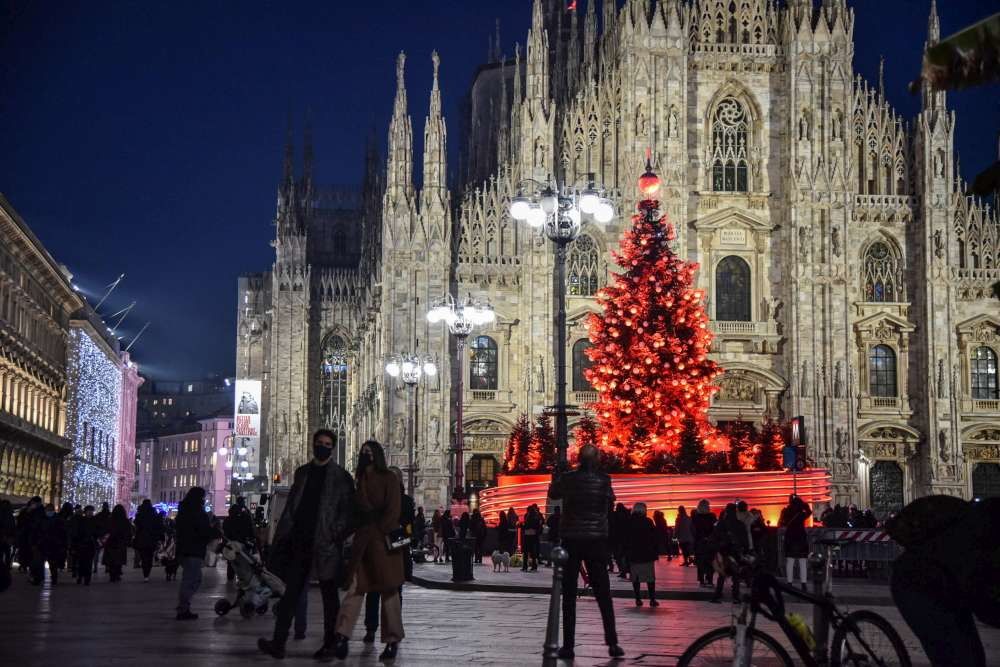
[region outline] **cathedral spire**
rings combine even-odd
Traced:
[[[549,75],[548,68],[549,46],[548,37],[544,25],[544,17],[542,0],[533,0],[532,25],[528,35],[527,54],[526,95],[529,99],[547,101],[549,97]]]
[[[884,55],[880,55],[879,67],[878,80],[878,87],[880,98],[884,100],[885,98],[884,70],[885,63],[885,59]]]
[[[386,192],[392,199],[407,198],[412,194],[412,125],[407,109],[407,96],[404,78],[405,54],[401,51],[397,57],[396,74],[397,86],[392,119],[390,123],[388,142],[387,173]]]
[[[436,50],[431,53],[431,59],[433,67],[433,80],[429,106],[429,112],[425,122],[424,150],[423,163],[423,189],[425,193],[434,189],[442,189],[446,187],[446,126],[441,111],[441,95],[439,85],[439,71],[440,59]]]
[[[290,192],[294,179],[294,151],[291,116],[290,113],[287,120],[286,135],[282,173],[281,188],[286,195]]]
[[[312,128],[312,115],[311,110],[307,110],[306,120],[303,135],[303,182],[305,197],[305,204],[308,208],[312,199],[313,191],[313,178],[314,154]]]
[[[940,39],[940,23],[937,11],[936,0],[931,0],[931,5],[928,23],[928,43],[931,45],[936,44]]]
[[[584,70],[589,76],[593,69],[594,63],[596,45],[597,31],[596,6],[597,0],[588,0],[586,14],[584,21],[583,62]]]

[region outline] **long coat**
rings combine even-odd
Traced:
[[[403,584],[405,576],[402,551],[388,552],[385,536],[400,526],[401,501],[401,489],[396,475],[389,471],[379,472],[372,465],[358,479],[356,501],[363,519],[355,534],[346,583],[350,582],[353,576],[357,577],[356,591],[360,593],[393,591]]]
[[[319,503],[319,508],[313,542],[312,569],[319,581],[340,581],[344,570],[343,543],[354,529],[356,508],[354,482],[350,474],[340,466],[331,461],[326,464],[327,468]],[[297,468],[287,502],[276,527],[271,550],[271,566],[279,575],[294,556],[292,541],[295,515],[305,489],[309,466],[314,464],[310,463]]]

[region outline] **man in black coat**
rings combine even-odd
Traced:
[[[276,658],[284,657],[288,634],[304,588],[308,586],[311,572],[319,580],[324,612],[324,643],[314,655],[318,659],[332,659],[337,615],[340,607],[338,588],[344,573],[343,543],[354,530],[356,519],[355,491],[353,477],[331,459],[337,439],[332,431],[320,429],[313,436],[313,459],[296,470],[287,503],[276,527],[270,554],[270,568],[284,580],[287,590],[278,604],[273,639],[258,639],[258,646],[261,651]]]
[[[220,532],[213,526],[204,508],[206,493],[202,487],[192,487],[179,504],[178,513],[176,520],[176,557],[183,569],[179,590],[179,598],[176,620],[196,620],[198,615],[190,611],[191,599],[200,586],[202,575],[201,571],[209,542],[220,537]]]
[[[549,490],[549,497],[557,500],[562,499],[562,517],[560,528],[563,547],[570,553],[563,579],[563,645],[559,652],[559,658],[574,659],[577,584],[581,562],[585,564],[602,617],[605,639],[610,657],[623,657],[624,653],[618,642],[607,567],[609,556],[609,538],[608,516],[615,498],[608,475],[598,470],[599,452],[595,446],[586,445],[580,449],[578,469],[556,476]]]

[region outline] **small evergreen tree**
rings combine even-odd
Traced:
[[[705,447],[701,439],[697,423],[693,419],[689,418],[684,421],[684,427],[680,437],[678,453],[676,462],[679,473],[687,473],[703,472],[705,464]]]
[[[723,430],[729,441],[728,466],[731,471],[737,471],[752,470],[754,462],[754,449],[757,439],[752,423],[741,421],[734,421],[726,424]]]
[[[569,446],[567,454],[567,458],[570,465],[575,465],[578,460],[579,451],[583,446],[588,445],[598,446],[598,426],[594,419],[588,415],[584,415],[577,424],[573,430],[573,441]]]
[[[780,470],[782,461],[782,450],[785,440],[782,426],[777,422],[769,418],[765,423],[761,432],[759,445],[755,449],[754,469],[760,471]]]
[[[538,416],[529,441],[526,459],[526,470],[530,472],[551,472],[554,468],[556,460],[555,441],[553,429],[549,417],[543,414]]]
[[[503,471],[508,474],[515,474],[527,472],[527,455],[532,435],[531,424],[526,414],[522,413],[518,418],[509,436],[503,464]]]

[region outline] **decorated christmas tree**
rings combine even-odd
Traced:
[[[759,444],[759,439],[752,424],[741,420],[726,422],[722,429],[723,433],[728,439],[729,446],[728,457],[728,468],[733,471],[746,471],[754,469],[755,449]]]
[[[548,472],[553,470],[556,460],[556,452],[554,432],[549,418],[545,415],[539,415],[535,423],[528,445],[526,471],[535,473]]]
[[[625,233],[614,259],[624,272],[613,275],[613,281],[597,295],[602,312],[591,316],[588,323],[591,345],[587,353],[593,363],[585,375],[598,394],[598,400],[590,406],[596,413],[601,449],[626,461],[630,471],[648,471],[666,455],[677,456],[686,421],[691,421],[699,439],[712,451],[720,446],[718,435],[706,417],[719,367],[707,357],[712,338],[703,304],[703,294],[692,286],[697,265],[681,259],[670,246],[676,235],[672,226],[658,211],[658,202],[651,198],[659,188],[659,178],[648,169],[639,182],[640,191],[649,198],[640,202],[630,230]]]
[[[526,414],[522,413],[517,420],[508,439],[502,470],[506,473],[521,473],[526,472],[529,447],[532,437],[532,431],[531,424]]]

